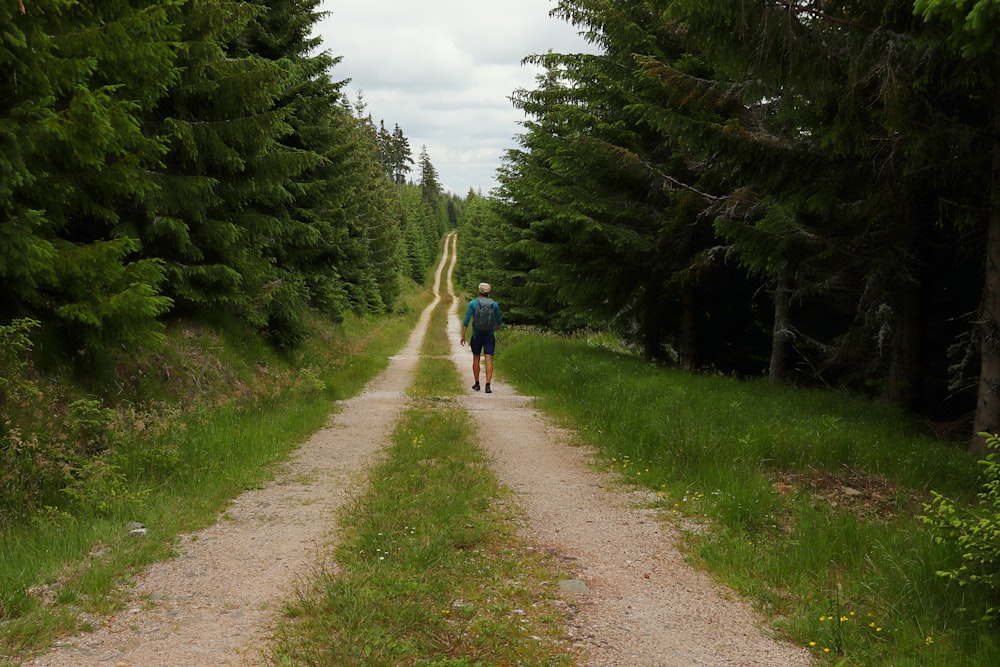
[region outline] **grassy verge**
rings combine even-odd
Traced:
[[[418,379],[407,390],[408,395],[416,398],[423,397],[444,397],[454,395],[458,389],[458,376],[453,363],[450,362],[450,343],[445,334],[448,315],[453,306],[453,296],[443,295],[438,305],[432,313],[427,334],[422,342],[421,359],[418,369]]]
[[[405,314],[383,319],[353,319],[336,326],[315,323],[315,336],[293,356],[276,354],[264,347],[191,328],[173,331],[170,344],[159,360],[160,375],[173,385],[153,387],[149,379],[139,393],[162,397],[143,403],[141,409],[126,405],[117,407],[103,444],[106,453],[94,458],[64,491],[60,506],[50,506],[27,523],[5,522],[0,537],[0,664],[18,663],[19,657],[41,651],[61,634],[86,629],[88,614],[102,614],[120,608],[119,584],[151,562],[170,556],[175,535],[209,525],[231,498],[272,478],[277,463],[328,419],[334,400],[351,396],[384,367],[409,332],[430,294],[411,293]],[[130,522],[143,523],[148,533],[140,540],[128,535]],[[167,399],[171,395],[193,397],[194,406]]]
[[[515,532],[519,510],[486,465],[468,415],[442,397],[459,392],[459,376],[436,332],[445,331],[441,321],[426,340],[411,396],[418,397],[400,422],[384,462],[371,472],[370,486],[342,518],[343,538],[336,551],[337,572],[320,578],[289,613],[273,660],[278,664],[311,665],[549,665],[572,664],[562,640],[563,618],[554,598],[558,574],[551,558],[530,549]],[[445,316],[452,305],[447,300],[435,311],[434,322]]]
[[[938,543],[918,518],[929,489],[970,498],[978,488],[979,467],[958,447],[944,445],[918,434],[903,416],[887,407],[829,392],[778,389],[763,383],[685,373],[648,364],[635,357],[580,340],[569,341],[508,329],[498,369],[524,393],[540,396],[546,409],[567,421],[625,481],[655,489],[664,507],[703,526],[689,533],[686,545],[690,557],[770,614],[776,627],[792,640],[811,649],[822,663],[861,665],[936,665],[1000,664],[1000,646],[992,629],[972,622],[989,602],[974,592],[936,576],[936,571],[957,565],[954,546]]]

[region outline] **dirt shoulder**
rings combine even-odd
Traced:
[[[328,426],[303,444],[270,486],[240,495],[212,528],[179,538],[177,558],[157,564],[136,579],[126,611],[104,621],[96,631],[67,639],[53,652],[24,664],[39,666],[175,666],[261,665],[284,603],[332,549],[337,514],[364,480],[364,473],[387,442],[401,412],[435,301],[422,315],[403,351],[355,398],[342,403]],[[702,574],[687,565],[674,545],[677,537],[672,527],[641,506],[642,496],[617,490],[611,480],[588,465],[587,450],[569,445],[567,435],[552,426],[504,381],[499,365],[492,395],[469,392],[457,400],[479,423],[480,440],[502,482],[514,489],[528,516],[524,529],[532,541],[563,558],[589,588],[589,594],[567,594],[566,603],[573,612],[567,634],[582,651],[585,665],[722,665],[789,666],[810,664],[806,651],[771,640],[759,628],[760,618]],[[470,352],[458,342],[458,321],[448,325],[455,364],[469,377]],[[439,265],[435,286],[450,285],[454,258]]]

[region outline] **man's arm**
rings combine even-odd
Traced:
[[[460,334],[460,342],[463,347],[466,342],[466,335],[469,323],[471,318],[472,308],[472,304],[471,301],[468,307],[467,307],[465,315],[462,322]]]

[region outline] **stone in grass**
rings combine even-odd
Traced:
[[[581,595],[586,595],[590,593],[590,589],[582,580],[576,579],[567,579],[559,582],[559,588],[560,592]]]
[[[146,527],[142,524],[138,522],[131,522],[126,525],[126,531],[130,536],[135,537],[141,537],[146,535],[147,531]]]

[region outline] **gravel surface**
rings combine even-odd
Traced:
[[[25,665],[113,667],[262,665],[282,607],[332,550],[337,512],[363,481],[364,471],[386,444],[401,411],[435,300],[422,315],[402,353],[356,398],[342,402],[330,425],[305,442],[271,485],[239,496],[212,527],[179,539],[177,558],[154,565],[135,580],[130,603],[123,612],[106,620],[96,631],[64,639],[55,650]],[[582,652],[584,665],[675,666],[724,665],[793,667],[810,663],[807,651],[768,638],[751,609],[685,563],[675,546],[675,529],[643,506],[644,495],[619,489],[612,480],[589,465],[587,449],[568,444],[568,438],[531,408],[531,402],[504,383],[500,357],[491,395],[469,391],[458,399],[479,423],[480,439],[502,481],[516,491],[528,517],[525,531],[538,546],[565,559],[589,592],[563,594],[573,614],[565,633]],[[447,326],[455,361],[465,378],[471,376],[471,354],[458,343],[458,321]],[[435,284],[436,295],[445,269],[449,278],[455,262],[440,264]]]
[[[539,547],[566,559],[590,593],[571,597],[577,611],[566,632],[584,652],[583,665],[619,666],[795,666],[811,664],[806,650],[772,640],[760,628],[761,618],[704,574],[687,564],[674,544],[679,536],[674,526],[658,517],[645,492],[628,492],[607,475],[594,470],[587,449],[568,444],[570,438],[533,410],[529,402],[495,378],[493,395],[467,395],[461,405],[474,416],[479,426],[481,442],[502,482],[516,491],[529,519],[528,532]],[[468,355],[455,354],[465,362]]]

